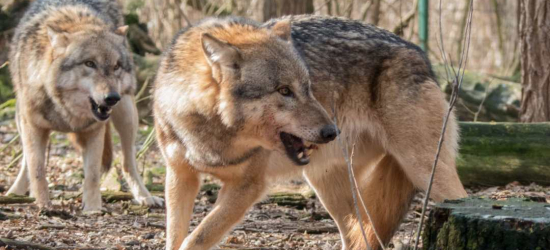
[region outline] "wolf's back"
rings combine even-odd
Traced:
[[[367,81],[374,80],[379,73],[384,70],[384,62],[389,60],[398,61],[404,51],[408,51],[415,60],[407,62],[404,57],[401,67],[409,67],[409,65],[421,65],[416,68],[411,68],[409,73],[420,76],[418,81],[423,81],[427,78],[433,78],[433,74],[427,55],[416,45],[407,41],[388,31],[370,24],[363,23],[359,21],[336,17],[308,15],[301,15],[297,16],[287,16],[269,21],[263,25],[269,27],[281,20],[292,20],[292,36],[294,45],[302,56],[310,69],[314,82],[328,81],[343,84],[355,82],[358,77]]]

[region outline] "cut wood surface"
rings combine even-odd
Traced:
[[[526,183],[534,182],[543,185],[550,185],[550,123],[533,123],[529,124],[517,123],[475,123],[461,122],[460,126],[461,132],[460,155],[457,161],[457,168],[462,181],[466,185],[484,185],[488,186],[497,185],[503,185],[515,181]]]
[[[537,250],[550,249],[550,205],[542,202],[534,202],[516,198],[500,201],[477,198],[468,198],[460,200],[445,202],[434,206],[429,216],[423,236],[423,250],[451,249],[472,250],[483,250],[526,249]]]

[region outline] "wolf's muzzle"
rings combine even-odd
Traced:
[[[111,92],[107,94],[104,99],[106,105],[110,106],[114,106],[115,105],[119,102],[121,98],[119,94],[115,92]]]
[[[327,143],[335,139],[338,134],[340,134],[340,130],[336,128],[336,126],[332,124],[328,124],[323,127],[320,132],[322,140],[322,143]]]

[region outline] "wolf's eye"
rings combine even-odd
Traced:
[[[281,87],[283,88],[279,88],[278,91],[281,95],[289,97],[292,96],[293,93],[291,91],[288,87]]]
[[[120,69],[121,68],[120,63],[117,63],[114,67],[114,71],[116,71]]]
[[[85,64],[85,66],[92,68],[96,68],[96,64],[92,61],[87,61],[83,64]]]

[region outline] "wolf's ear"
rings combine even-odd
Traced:
[[[205,56],[208,62],[211,66],[215,64],[226,67],[237,68],[240,60],[240,54],[237,48],[228,43],[219,40],[208,33],[204,33],[201,38],[202,48]]]
[[[275,23],[271,29],[274,33],[282,39],[286,41],[291,41],[291,22],[288,20],[283,20],[276,23]]]
[[[54,48],[63,48],[67,46],[68,44],[68,34],[65,32],[59,31],[49,26],[47,26],[47,34],[50,41],[51,46]]]
[[[126,37],[127,33],[129,29],[129,26],[127,25],[126,25],[118,27],[115,31],[115,34],[125,37]]]

